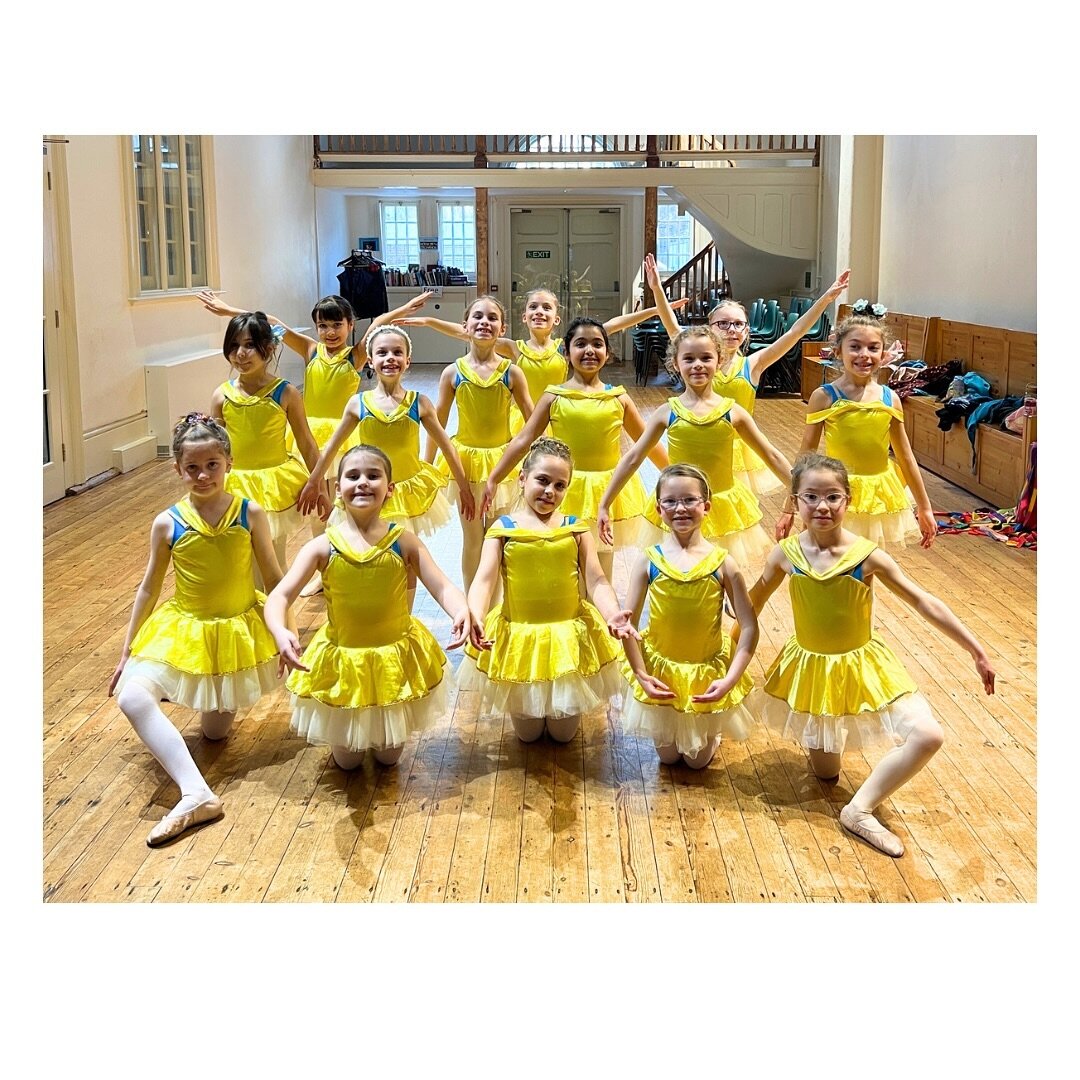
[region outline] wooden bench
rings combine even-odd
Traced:
[[[1026,475],[1030,446],[1036,437],[1036,417],[1026,418],[1022,435],[987,424],[977,424],[973,466],[971,441],[964,423],[956,423],[946,431],[940,430],[936,413],[942,404],[937,399],[912,395],[904,401],[905,427],[919,465],[998,507],[1015,506]],[[1023,395],[1026,387],[1037,383],[1037,334],[926,316],[889,312],[884,319],[895,335],[906,343],[906,357],[933,365],[959,358],[965,371],[976,371],[990,382],[992,396]],[[835,378],[839,371],[822,363],[819,356],[826,343],[804,342],[802,346],[801,395],[805,402],[815,388]],[[849,305],[839,308],[838,321],[851,311]]]

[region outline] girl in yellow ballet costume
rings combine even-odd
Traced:
[[[226,490],[257,502],[267,513],[274,548],[279,564],[284,564],[286,540],[299,519],[298,498],[308,478],[308,470],[318,462],[318,448],[308,426],[302,397],[293,385],[271,373],[268,366],[274,360],[277,342],[267,317],[261,312],[244,312],[232,317],[226,330],[222,351],[238,376],[220,385],[211,396],[211,414],[228,429],[233,451],[233,466],[226,480]],[[289,430],[304,461],[291,455],[286,444]],[[328,508],[329,500],[322,492],[321,503]]]
[[[662,470],[656,490],[657,507],[668,532],[662,542],[644,551],[631,571],[627,600],[636,626],[647,598],[649,603],[649,622],[640,642],[631,635],[622,640],[627,659],[623,671],[631,689],[623,705],[622,724],[626,733],[650,736],[664,765],[683,761],[692,768],[704,768],[712,759],[723,735],[740,741],[749,735],[752,719],[742,703],[753,687],[746,670],[758,639],[757,621],[739,568],[726,551],[704,539],[700,529],[709,509],[710,491],[705,474],[692,465],[676,464]],[[735,654],[721,624],[725,595],[729,596],[742,631]]]
[[[760,524],[762,513],[753,493],[733,473],[733,446],[737,434],[759,454],[778,477],[789,478],[790,463],[765,437],[747,412],[729,398],[717,396],[713,384],[720,348],[714,330],[696,325],[681,330],[669,344],[668,357],[687,389],[651,414],[639,439],[618,464],[601,498],[599,511],[601,536],[610,536],[610,519],[623,485],[637,477],[635,472],[666,431],[668,453],[672,462],[694,464],[705,473],[711,490],[710,507],[702,522],[703,536],[729,552],[739,566],[748,566],[761,558],[773,544]],[[660,525],[660,518],[652,507],[650,519]]]
[[[797,740],[808,752],[812,769],[819,778],[834,779],[839,775],[843,751],[879,741],[890,747],[840,813],[840,824],[875,848],[896,858],[903,854],[903,842],[873,815],[878,806],[924,767],[943,742],[943,732],[916,685],[895,655],[873,632],[873,585],[875,578],[972,657],[986,694],[994,693],[995,673],[982,645],[941,600],[921,589],[871,540],[847,531],[845,509],[854,494],[843,462],[811,452],[799,456],[793,470],[791,488],[805,532],[783,540],[768,557],[761,577],[749,594],[757,612],[787,576],[795,631],[769,669],[761,696],[755,695],[763,720],[778,732]]]
[[[713,385],[718,396],[730,398],[753,417],[760,380],[769,367],[785,356],[811,329],[825,311],[847,288],[851,271],[845,269],[825,293],[776,341],[746,356],[742,351],[750,339],[749,321],[745,306],[731,298],[721,301],[708,313],[708,324],[718,335],[720,357]],[[783,485],[757,453],[737,436],[734,445],[732,466],[734,474],[757,495],[780,489]],[[681,329],[671,313],[671,307],[663,303],[664,294],[653,256],[647,255],[645,262],[647,280],[658,300],[658,309],[669,336],[674,337]]]
[[[536,288],[526,292],[522,320],[529,333],[528,339],[513,339],[499,336],[494,348],[498,355],[507,357],[523,371],[527,382],[530,400],[535,404],[549,386],[561,384],[567,380],[569,372],[564,350],[564,339],[554,334],[561,321],[559,300],[554,293],[544,288]],[[614,317],[604,322],[603,327],[609,336],[633,326],[659,314],[657,307]],[[400,325],[422,325],[458,338],[468,339],[460,326],[451,322],[423,316],[394,319]],[[511,411],[511,433],[517,435],[527,418],[515,404]],[[675,308],[687,304],[688,299],[674,302]]]
[[[227,491],[225,482],[232,463],[229,437],[221,423],[211,417],[193,412],[174,427],[172,446],[176,469],[188,492],[184,499],[156,517],[150,533],[150,559],[136,596],[120,660],[110,680],[109,693],[117,692],[118,705],[148,749],[180,790],[181,800],[152,830],[146,842],[154,848],[222,815],[222,804],[198,769],[182,736],[160,709],[161,698],[200,712],[201,729],[206,739],[223,739],[229,732],[237,709],[247,708],[276,686],[277,649],[262,619],[263,595],[255,590],[253,563],[257,564],[266,583],[273,588],[281,577],[266,515],[256,503]],[[176,589],[172,599],[154,610],[171,560]]]
[[[609,338],[603,325],[593,318],[581,317],[569,324],[566,340],[572,375],[562,386],[549,386],[539,398],[525,427],[515,436],[492,471],[486,485],[482,512],[495,501],[498,485],[550,422],[552,436],[568,444],[574,463],[572,482],[565,496],[564,511],[589,526],[594,533],[601,497],[620,459],[620,436],[623,431],[636,440],[644,428],[642,417],[623,387],[603,383],[600,373],[609,356]],[[613,534],[605,539],[599,558],[605,573],[610,576],[613,558],[612,542],[622,547],[638,543],[648,501],[641,479],[634,475],[625,492],[612,505]],[[648,455],[661,468],[669,463],[661,447]]]
[[[470,519],[475,511],[472,493],[456,450],[445,431],[430,400],[426,396],[404,388],[401,381],[411,362],[411,342],[406,331],[398,326],[378,326],[367,336],[367,351],[377,378],[376,386],[351,398],[337,427],[315,465],[300,498],[300,510],[306,514],[314,506],[326,472],[341,447],[355,429],[364,444],[378,447],[389,457],[396,480],[381,515],[420,535],[429,535],[450,520],[449,505],[442,491],[447,479],[436,467],[420,458],[420,430],[422,426],[445,456],[450,473],[458,485],[458,502],[463,517]]]
[[[290,349],[304,359],[305,366],[302,396],[309,426],[320,453],[333,434],[349,401],[360,389],[361,375],[366,359],[362,341],[350,345],[355,319],[351,304],[340,295],[328,295],[319,300],[310,313],[316,328],[318,341],[296,331],[272,314],[267,314],[268,320]],[[219,316],[235,317],[244,310],[226,304],[210,290],[203,290],[196,295],[206,309]],[[368,329],[407,315],[421,308],[431,294],[424,293],[398,308],[374,318]],[[316,516],[309,519],[312,535],[319,535],[325,527],[322,519]],[[305,591],[305,596],[317,593],[322,586],[316,574]],[[358,441],[355,436],[345,441],[338,454]],[[291,452],[295,447],[288,431],[287,444]]]
[[[509,714],[519,739],[535,742],[545,730],[559,743],[573,739],[583,714],[622,690],[617,648],[611,637],[635,633],[599,565],[587,524],[560,511],[571,485],[573,465],[567,444],[544,436],[531,445],[519,475],[523,504],[512,516],[504,515],[487,532],[478,570],[468,594],[473,630],[459,670],[459,688],[480,691],[480,708],[484,714]],[[488,612],[495,585],[502,579],[503,603]],[[591,601],[582,597],[581,581]]]
[[[410,613],[409,597],[418,578],[454,622],[448,649],[460,646],[469,635],[470,623],[464,595],[445,577],[418,536],[385,519],[384,509],[394,489],[390,457],[374,446],[359,445],[345,452],[338,465],[337,491],[344,510],[343,520],[306,544],[266,602],[265,620],[280,650],[282,668],[292,669],[286,685],[293,695],[292,729],[312,743],[331,745],[334,761],[343,769],[356,768],[369,748],[380,763],[395,764],[409,736],[432,725],[447,712],[448,664],[444,653],[428,629]],[[322,572],[328,619],[301,654],[298,637],[286,624],[287,611],[314,572]]]
[[[837,327],[835,351],[845,370],[836,380],[815,389],[808,400],[802,451],[816,451],[824,428],[826,454],[844,462],[850,476],[851,500],[845,520],[847,530],[881,543],[905,544],[907,538],[921,534],[921,547],[930,548],[937,531],[936,520],[905,429],[902,402],[875,378],[886,357],[889,329],[876,315],[850,315]],[[778,523],[778,531],[784,536],[793,524],[795,507],[789,501]]]
[[[470,346],[467,354],[443,370],[440,377],[436,414],[441,425],[445,428],[453,403],[457,402],[458,428],[451,440],[459,455],[476,504],[480,505],[486,480],[511,439],[510,420],[511,408],[514,403],[525,417],[531,414],[532,404],[524,374],[507,359],[495,355],[495,343],[505,325],[505,314],[497,299],[481,295],[466,308],[463,325],[469,334]],[[469,519],[461,514],[463,540],[461,562],[464,587],[468,590],[476,571],[488,519],[478,514]],[[490,513],[496,514],[509,507],[517,496],[517,485],[511,482],[499,486]],[[425,457],[436,464],[444,475],[450,474],[445,456],[435,460],[436,444],[429,438]],[[456,482],[450,480],[450,498],[454,497]]]

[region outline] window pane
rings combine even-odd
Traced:
[[[419,264],[420,260],[417,216],[418,204],[382,203],[383,260],[388,266],[404,270],[411,264]]]
[[[205,256],[206,240],[201,143],[199,137],[185,136],[185,163],[188,209],[188,239],[191,276],[189,283],[190,287],[207,285],[208,281]]]
[[[157,174],[154,150],[155,146],[155,136],[145,135],[132,136],[135,176],[136,220],[140,286],[144,290],[156,290],[162,288],[159,261],[159,238],[157,208]]]
[[[692,257],[693,237],[693,218],[688,214],[679,216],[677,204],[671,203],[662,203],[658,205],[657,230],[657,249],[656,256],[658,267],[662,272],[671,273],[681,268]]]
[[[471,205],[440,203],[439,208],[439,224],[440,260],[444,266],[454,266],[471,275],[476,273],[475,232],[475,207]]]
[[[161,165],[162,189],[162,200],[164,209],[166,274],[167,288],[182,288],[186,286],[183,246],[183,223],[180,173],[179,136],[160,136],[159,147],[159,157]]]

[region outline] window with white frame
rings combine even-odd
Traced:
[[[440,261],[442,265],[456,267],[472,277],[476,271],[475,205],[471,203],[439,201],[438,206],[438,216]]]
[[[131,165],[133,172],[135,246],[134,259],[140,292],[145,293],[199,288],[209,285],[206,181],[202,140],[199,135],[130,135]]]
[[[418,202],[380,202],[380,215],[382,234],[381,259],[389,267],[404,270],[411,264],[419,264],[420,260],[418,223]]]
[[[688,214],[680,215],[678,206],[674,203],[659,203],[657,209],[657,242],[656,261],[661,272],[672,273],[689,261],[693,253],[693,217]]]

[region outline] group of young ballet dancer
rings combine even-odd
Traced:
[[[850,316],[836,328],[835,351],[844,373],[810,396],[802,451],[792,467],[752,418],[762,373],[793,347],[848,285],[845,271],[779,341],[749,354],[747,311],[731,299],[717,305],[705,326],[679,327],[650,255],[644,269],[659,307],[608,321],[576,317],[560,339],[558,300],[543,288],[527,294],[523,316],[528,338],[511,340],[500,302],[483,295],[470,304],[460,325],[418,315],[427,295],[375,319],[361,344],[350,345],[354,315],[342,297],[326,296],[312,311],[317,341],[264,314],[231,308],[209,291],[199,296],[211,313],[230,317],[222,349],[234,375],[214,392],[208,414],[189,414],[175,426],[171,451],[188,494],[153,520],[150,556],[109,691],[182,796],[146,839],[155,847],[222,816],[223,808],[158,702],[166,700],[198,710],[206,738],[224,739],[238,710],[252,706],[288,669],[293,731],[330,748],[338,767],[355,769],[369,748],[383,765],[396,763],[408,739],[446,715],[451,677],[444,649],[411,610],[417,578],[453,621],[446,650],[464,646],[457,686],[477,691],[482,714],[508,716],[520,740],[572,740],[584,713],[621,694],[623,730],[652,739],[662,763],[706,767],[723,738],[745,739],[759,720],[805,747],[815,776],[836,779],[844,750],[882,742],[889,748],[840,813],[840,825],[882,853],[901,856],[902,841],[873,815],[881,803],[922,768],[941,745],[943,732],[909,674],[872,629],[872,585],[877,579],[972,656],[986,693],[993,693],[995,673],[983,647],[945,604],[914,584],[880,546],[920,535],[925,548],[935,539],[935,519],[906,436],[900,404],[876,378],[890,343],[886,325],[870,315]],[[658,312],[670,336],[668,363],[686,389],[643,420],[624,388],[603,382],[612,333]],[[402,385],[412,357],[407,325],[427,325],[462,339],[465,355],[441,372],[437,402]],[[746,670],[759,640],[757,614],[786,577],[796,630],[755,690]],[[463,592],[452,583],[420,540],[450,520],[446,487],[461,516]],[[289,613],[297,597],[322,589],[327,619],[303,649]],[[281,338],[306,361],[303,394],[271,371]],[[783,485],[790,491],[772,540],[765,532],[757,495]],[[640,547],[622,604],[610,583],[614,550]],[[311,510],[313,536],[283,573],[286,539]],[[654,496],[647,495],[637,470],[647,456],[662,469]],[[174,598],[154,609],[170,559],[176,576]],[[374,370],[374,386],[360,390],[365,362]],[[757,583],[748,590],[742,573],[760,567]],[[444,430],[456,401],[458,432]],[[625,455],[619,448],[623,430],[635,442]],[[736,622],[730,636],[723,627],[725,607]]]

